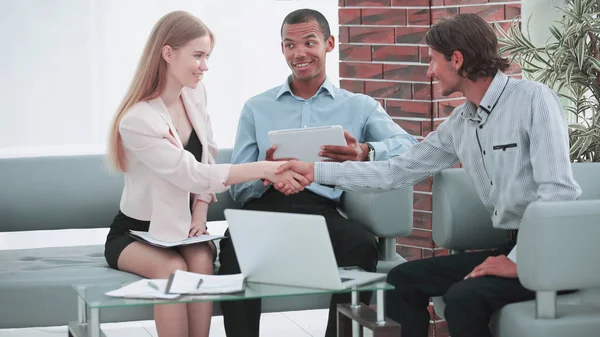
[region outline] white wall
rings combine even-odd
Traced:
[[[284,16],[294,9],[308,7],[321,11],[329,20],[334,36],[338,36],[338,0],[51,0],[0,0],[0,39],[3,43],[0,59],[0,157],[11,157],[95,153],[103,153],[110,120],[129,84],[143,47],[153,25],[162,16],[172,10],[186,10],[203,19],[216,35],[216,46],[209,64],[210,70],[204,78],[209,94],[209,106],[216,140],[220,146],[228,147],[233,145],[240,110],[245,100],[286,80],[289,70],[281,53],[279,29]],[[334,83],[339,83],[338,66],[339,56],[337,48],[327,58],[328,75]]]

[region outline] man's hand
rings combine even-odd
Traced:
[[[501,256],[488,257],[483,263],[479,265],[470,272],[464,279],[485,276],[495,276],[507,278],[517,278],[517,265],[513,261],[509,259],[504,255],[499,255]]]
[[[296,159],[294,158],[280,158],[276,159],[274,158],[274,154],[277,148],[274,144],[273,146],[268,149],[267,148],[265,159],[265,161],[286,161]]]
[[[323,146],[323,150],[318,154],[321,156],[327,157],[331,159],[330,161],[342,162],[347,161],[364,161],[367,157],[369,152],[369,148],[367,144],[358,143],[358,142],[348,131],[344,131],[344,136],[347,142],[347,146],[341,146],[327,145]]]

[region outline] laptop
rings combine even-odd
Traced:
[[[225,209],[224,213],[229,227],[230,234],[242,273],[247,281],[292,286],[333,290],[339,290],[346,289],[376,281],[385,279],[387,274],[366,272],[355,268],[338,268],[324,217],[317,215]]]

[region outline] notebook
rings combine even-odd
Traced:
[[[198,243],[206,242],[221,239],[226,237],[222,235],[203,235],[196,237],[187,238],[183,240],[179,241],[171,242],[158,240],[150,236],[148,232],[144,231],[138,231],[130,230],[129,235],[135,239],[158,247],[167,248]]]
[[[131,283],[120,288],[106,293],[107,296],[116,297],[146,299],[173,299],[179,297],[181,294],[166,294],[165,291],[168,279],[141,279],[141,280]]]
[[[242,291],[246,288],[243,274],[223,275],[209,275],[190,272],[180,270],[176,270],[174,274],[171,274],[166,286],[165,293],[170,294],[203,295],[216,294],[233,293]]]

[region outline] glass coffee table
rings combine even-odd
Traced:
[[[113,308],[148,306],[164,304],[242,300],[275,297],[343,293],[351,293],[351,304],[338,305],[338,336],[362,336],[361,325],[374,331],[374,336],[399,336],[400,327],[397,323],[385,319],[384,312],[384,291],[394,289],[394,287],[382,281],[378,281],[353,288],[339,291],[248,282],[244,291],[239,293],[215,295],[189,296],[183,296],[173,299],[140,299],[118,298],[106,296],[106,292],[117,289],[125,285],[126,283],[117,283],[82,285],[74,285],[78,295],[78,321],[69,322],[68,327],[69,337],[106,337],[101,330],[100,319],[101,310],[109,310]],[[358,293],[365,291],[376,291],[377,307],[376,311],[365,305],[358,302]],[[348,321],[352,321],[352,329],[344,328],[349,325]]]

